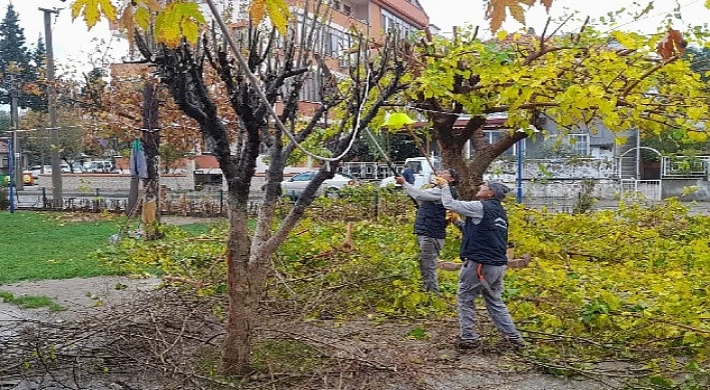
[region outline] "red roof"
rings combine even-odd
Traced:
[[[194,157],[195,167],[198,169],[211,169],[220,167],[218,162],[215,156],[211,155],[199,155]]]

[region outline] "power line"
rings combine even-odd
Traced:
[[[62,126],[58,127],[36,128],[21,129],[9,130],[0,130],[0,132],[5,133],[15,133],[15,132],[19,133],[26,132],[38,131],[49,130],[64,130],[72,128],[80,128],[84,126],[79,126],[75,125],[73,126]]]

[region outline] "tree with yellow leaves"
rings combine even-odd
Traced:
[[[434,37],[423,39],[418,47],[417,62],[413,69],[417,77],[408,90],[408,106],[426,113],[431,121],[433,138],[441,143],[444,164],[458,168],[463,172],[470,192],[473,185],[480,182],[490,163],[520,140],[533,135],[544,136],[544,132],[536,134],[534,128],[544,130],[546,121],[567,132],[580,128],[602,126],[618,134],[628,130],[640,129],[645,133],[657,134],[667,129],[682,129],[686,137],[697,140],[707,138],[706,126],[709,98],[699,75],[691,70],[690,63],[681,57],[686,43],[675,30],[649,36],[618,31],[604,34],[587,27],[574,34],[540,36],[499,32],[494,40],[485,41],[478,38],[475,30],[463,31],[453,39]],[[496,113],[505,113],[507,133],[494,143],[488,143],[483,128],[488,116]],[[463,157],[463,147],[470,139],[474,150],[473,158],[467,163]]]

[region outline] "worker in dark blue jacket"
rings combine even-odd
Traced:
[[[503,281],[507,266],[508,222],[507,214],[501,203],[509,189],[501,183],[493,182],[485,183],[480,186],[475,201],[457,201],[449,189],[449,184],[445,178],[437,178],[437,183],[441,188],[441,202],[444,207],[464,217],[462,241],[460,248],[460,257],[463,262],[460,272],[457,299],[457,311],[460,323],[460,337],[456,345],[462,349],[476,348],[479,343],[479,335],[475,332],[476,316],[474,302],[478,295],[483,295],[489,316],[509,345],[516,349],[526,346],[514,324],[507,307],[501,297],[503,289]]]
[[[401,175],[395,178],[396,182],[402,186],[409,196],[415,200],[418,204],[414,226],[414,230],[420,250],[420,268],[425,290],[438,293],[438,282],[436,270],[438,257],[444,244],[444,240],[446,236],[446,229],[448,222],[446,218],[446,210],[441,203],[441,189],[437,187],[422,189],[417,189],[405,180]],[[446,186],[450,185],[451,190],[447,189],[450,194],[455,190],[455,185],[458,179],[458,174],[452,168],[439,172],[439,176],[448,182]]]

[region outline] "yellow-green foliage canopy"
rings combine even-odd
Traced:
[[[561,127],[568,128],[599,121],[615,133],[638,128],[645,132],[659,133],[668,129],[681,129],[689,139],[702,140],[707,139],[708,94],[699,74],[691,71],[689,61],[681,57],[681,48],[677,48],[665,59],[656,53],[658,43],[670,34],[664,33],[647,36],[617,31],[606,34],[587,27],[582,33],[548,37],[500,32],[495,39],[486,41],[476,38],[474,30],[463,31],[454,39],[435,37],[421,45],[416,57],[419,62],[408,95],[421,107],[438,107],[444,111],[463,112],[476,116],[499,112],[508,113],[508,128],[528,128],[535,115],[544,114]]]

